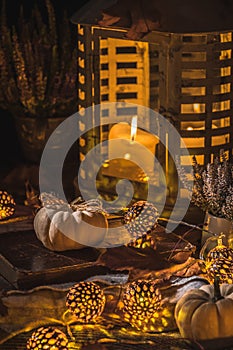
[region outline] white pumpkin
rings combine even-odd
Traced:
[[[59,209],[61,210],[42,207],[37,213],[34,219],[34,229],[38,238],[43,244],[47,248],[54,251],[63,251],[67,250],[80,249],[86,246],[98,247],[104,239],[107,232],[108,224],[106,216],[100,212],[96,212],[88,214],[82,213],[76,211],[72,212],[71,210]]]
[[[216,294],[216,286],[210,285],[205,285],[197,289],[189,291],[183,295],[177,303],[175,309],[175,316],[176,322],[182,337],[198,340],[214,339],[217,338],[233,337],[233,285],[226,284],[222,284]]]

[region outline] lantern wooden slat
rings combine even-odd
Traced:
[[[82,25],[78,24],[79,76],[78,110],[101,103],[100,111],[93,108],[94,119],[101,123],[109,122],[109,127],[100,128],[92,133],[92,142],[85,140],[80,144],[80,158],[84,159],[88,151],[96,144],[108,139],[108,132],[111,127],[111,113],[117,114],[119,121],[130,121],[133,115],[138,114],[138,108],[124,115],[120,110],[107,109],[104,102],[129,102],[148,107],[159,112],[167,118],[172,117],[175,126],[188,146],[191,155],[196,155],[199,163],[206,164],[213,159],[213,155],[224,149],[232,159],[233,125],[233,97],[232,90],[233,68],[233,41],[232,30],[191,33],[182,33],[155,31],[149,33],[140,41],[133,41],[125,38],[126,29],[115,27],[102,27],[91,22]],[[152,127],[154,121],[150,119],[147,126]],[[103,152],[107,157],[108,149],[103,147]],[[82,124],[85,130],[85,111]],[[181,155],[181,164],[185,164]]]

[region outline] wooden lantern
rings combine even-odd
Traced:
[[[222,6],[220,0],[214,3],[210,1],[203,2],[197,1],[199,8],[195,7],[195,3],[189,4],[183,29],[180,17],[181,9],[170,8],[168,4],[165,10],[161,1],[156,2],[163,18],[162,27],[157,30],[149,32],[139,41],[126,39],[127,29],[116,25],[106,27],[98,25],[97,19],[103,9],[110,6],[114,1],[91,1],[79,12],[73,17],[73,21],[78,27],[78,109],[83,116],[82,130],[85,130],[85,108],[101,104],[100,111],[96,113],[93,107],[93,119],[110,123],[93,130],[80,139],[80,160],[82,161],[89,150],[95,145],[108,139],[111,126],[111,112],[118,116],[119,122],[129,122],[133,115],[140,114],[140,107],[144,106],[159,112],[173,123],[182,137],[191,155],[196,155],[197,161],[201,164],[208,164],[220,150],[225,150],[228,157],[232,158],[233,124],[233,112],[232,107],[233,95],[232,91],[233,65],[232,51],[233,47],[233,36],[229,18],[222,20],[217,10]],[[105,102],[129,102],[137,104],[138,108],[128,108],[127,112],[119,107],[114,111],[106,107]],[[174,172],[170,171],[166,173],[168,188],[173,181]],[[184,168],[187,164],[187,156],[182,156],[181,150],[181,164]],[[166,163],[168,170],[172,167],[169,158],[160,162]],[[176,186],[172,187],[170,195],[176,194]],[[148,117],[148,126],[153,128],[153,122]],[[102,154],[107,154],[109,150],[103,147]],[[80,176],[86,177],[88,183],[88,174],[84,173]],[[203,15],[209,8],[209,16]],[[165,155],[158,153],[158,158]],[[166,146],[172,147],[168,141]]]

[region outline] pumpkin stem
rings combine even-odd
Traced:
[[[221,294],[219,281],[220,281],[219,277],[215,277],[214,282],[214,296],[213,301],[215,302],[224,298],[223,297]]]

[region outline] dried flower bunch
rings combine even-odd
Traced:
[[[195,157],[193,159],[193,187],[191,190],[187,181],[187,177],[181,169],[180,175],[186,187],[192,194],[192,203],[197,206],[215,216],[231,220],[233,220],[233,164],[229,161],[227,159],[223,151],[220,155],[215,157],[212,163],[208,163],[206,167],[199,165]]]
[[[54,9],[49,0],[45,0],[45,6],[47,10],[47,16],[42,16],[41,12],[36,5],[33,9],[29,19],[25,19],[22,9],[21,11],[17,28],[8,25],[5,5],[5,1],[2,8],[0,26],[1,33],[0,40],[0,108],[8,110],[15,116],[32,117],[59,117],[68,116],[76,110],[77,93],[76,86],[76,49],[72,48],[71,39],[71,29],[66,13],[60,24],[57,23]]]

